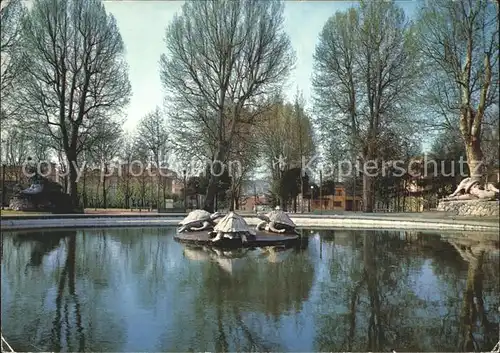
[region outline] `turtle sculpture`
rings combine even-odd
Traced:
[[[239,215],[233,212],[231,212],[222,218],[210,233],[211,240],[214,242],[217,242],[225,238],[228,239],[241,239],[241,242],[245,243],[249,241],[255,240],[255,232],[249,227],[244,219]]]
[[[266,214],[262,213],[256,216],[263,221],[257,225],[256,230],[259,231],[266,231],[276,233],[297,233],[295,228],[296,226],[287,214],[278,207],[276,209]]]
[[[201,231],[210,229],[214,227],[217,219],[224,216],[218,212],[212,213],[212,214],[207,211],[199,209],[200,210],[194,210],[189,213],[186,218],[182,220],[179,224],[180,226],[178,230],[179,233],[187,231]]]

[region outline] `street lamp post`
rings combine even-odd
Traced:
[[[185,213],[187,210],[186,189],[187,185],[186,180],[186,170],[183,170],[183,190],[184,208]]]

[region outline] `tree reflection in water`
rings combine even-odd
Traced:
[[[2,327],[10,343],[20,343],[27,339],[42,350],[63,351],[365,351],[424,351],[491,350],[498,331],[498,241],[486,245],[483,233],[479,242],[443,241],[442,236],[415,232],[351,231],[342,230],[313,232],[301,251],[292,248],[288,254],[277,251],[251,251],[247,254],[209,254],[177,244],[171,236],[176,229],[134,229],[87,230],[69,233],[57,242],[43,245],[28,237],[19,245],[14,245],[14,235],[3,236],[2,281]]]
[[[56,352],[60,352],[63,348],[62,331],[63,325],[66,329],[66,335],[65,339],[67,348],[71,347],[71,324],[69,318],[69,304],[70,299],[74,307],[75,323],[78,335],[78,351],[81,352],[85,350],[85,336],[82,324],[82,319],[80,303],[76,291],[76,287],[75,283],[76,279],[76,234],[73,234],[68,237],[67,242],[66,260],[62,271],[59,278],[56,300],[56,314],[53,323],[52,333],[51,337],[53,348]],[[62,305],[64,301],[65,321],[64,326],[61,318]],[[69,297],[65,295],[65,290],[67,286]]]
[[[251,312],[260,312],[277,320],[283,315],[292,311],[300,312],[304,300],[308,297],[311,290],[314,276],[314,268],[305,254],[299,254],[293,258],[285,258],[282,262],[272,263],[266,257],[259,260],[247,256],[245,264],[239,271],[230,273],[216,266],[206,266],[204,290],[200,299],[208,303],[215,303],[219,307],[222,300],[226,303],[226,328],[236,330],[239,334],[233,336],[232,346],[241,351],[258,352],[265,352],[283,350],[279,343],[269,341],[269,335],[259,331],[263,327],[257,327],[257,331],[246,323],[245,316]],[[218,321],[222,321],[221,312],[218,312]]]
[[[498,329],[496,324],[492,324],[489,320],[483,296],[483,285],[485,274],[485,258],[495,253],[498,255],[498,245],[493,242],[489,242],[477,240],[468,240],[474,236],[469,236],[465,238],[450,239],[448,240],[454,247],[468,265],[466,286],[464,291],[461,318],[460,333],[458,350],[467,352],[472,351],[480,351],[487,347],[492,347],[496,344],[498,335]]]
[[[61,241],[75,232],[69,231],[48,232],[40,231],[33,232],[20,232],[15,235],[14,242],[18,249],[25,243],[30,243],[33,245],[31,253],[30,260],[26,265],[25,272],[28,271],[29,267],[37,267],[41,266],[44,257],[51,252],[60,246]]]
[[[279,332],[279,321],[284,315],[301,312],[303,302],[309,297],[314,277],[314,268],[307,253],[294,249],[289,249],[293,256],[284,256],[277,262],[275,250],[262,249],[248,252],[244,250],[240,251],[225,252],[206,249],[189,247],[184,249],[185,256],[201,265],[201,283],[192,283],[199,278],[190,278],[185,284],[188,289],[194,286],[199,289],[192,299],[192,305],[196,308],[195,315],[201,320],[208,320],[190,326],[191,334],[182,338],[174,338],[174,342],[170,341],[167,350],[177,350],[181,347],[196,345],[196,341],[203,337],[204,346],[198,348],[203,350],[222,352],[227,351],[264,352],[287,350],[280,344],[278,331],[274,340],[270,331],[272,327],[267,318],[275,321]],[[186,325],[180,318],[176,326]]]
[[[366,350],[369,351],[382,351],[382,347],[384,347],[384,338],[383,323],[386,319],[382,317],[381,306],[381,300],[378,286],[379,280],[378,278],[377,263],[375,256],[377,249],[377,245],[376,238],[372,235],[365,234],[364,232],[363,237],[364,275],[366,279],[369,299],[371,309],[368,327],[368,340]]]
[[[63,319],[66,330],[66,342],[70,342],[70,318],[68,298],[64,298],[64,291],[67,282],[69,295],[74,305],[74,314],[75,324],[80,335],[78,349],[83,351],[84,345],[84,337],[80,307],[75,285],[75,275],[76,231],[53,231],[49,232],[19,232],[9,237],[9,254],[24,262],[24,275],[30,277],[35,274],[34,281],[22,281],[30,286],[26,289],[33,292],[33,300],[40,301],[36,296],[37,291],[36,283],[44,284],[44,271],[42,267],[44,260],[50,257],[57,259],[61,249],[61,245],[66,244],[66,260],[58,282],[58,288],[55,300],[56,310],[56,317],[53,324],[51,339],[51,347],[57,351],[61,350]],[[29,350],[37,348],[39,343],[34,341],[34,335],[25,338],[20,342],[15,343],[23,350],[30,346]],[[19,324],[29,326],[33,324],[38,325],[43,318],[37,318],[30,323],[31,313],[28,309],[28,316],[24,308],[19,308],[24,311]],[[23,264],[9,261],[9,266],[18,264],[20,269]],[[10,288],[14,293],[18,293],[16,286]],[[46,293],[42,293],[42,298],[46,298]],[[15,248],[19,253],[12,253]],[[35,327],[35,333],[40,328]],[[9,270],[8,275],[13,274]],[[20,288],[21,293],[25,292]]]
[[[322,351],[413,351],[456,351],[457,333],[462,339],[459,349],[469,351],[474,350],[489,351],[498,339],[498,316],[486,313],[483,287],[485,255],[486,248],[498,253],[498,241],[487,247],[476,245],[473,258],[467,258],[468,272],[454,247],[434,235],[412,232],[359,232],[355,233],[343,230],[325,237],[323,246],[335,249],[334,255],[329,257],[329,275],[322,284],[319,312],[316,321],[317,333],[315,350]],[[488,282],[489,305],[495,304],[498,299],[498,272],[488,271]],[[464,291],[462,310],[462,329],[460,333],[456,330],[460,325],[460,318],[451,314],[460,310],[459,301]],[[422,285],[432,279],[433,275],[442,280],[434,284]],[[337,312],[322,313],[329,306],[338,307]],[[498,259],[488,262],[488,268],[498,265]],[[445,276],[454,269],[458,270],[453,275]]]
[[[54,231],[48,232],[2,234],[6,255],[2,260],[2,299],[6,293],[8,302],[2,309],[3,331],[10,337],[9,342],[20,351],[31,351],[35,349],[41,351],[74,351],[105,350],[109,346],[111,351],[119,351],[119,348],[99,339],[108,334],[101,327],[111,330],[118,325],[113,323],[113,315],[103,315],[101,296],[98,289],[92,286],[92,275],[98,270],[104,278],[110,275],[112,259],[104,250],[107,246],[107,240],[99,235],[99,231],[87,231],[94,234],[85,237],[85,231]],[[121,337],[119,329],[114,332],[115,337]],[[95,349],[96,341],[99,348]],[[83,295],[83,302],[79,299]]]

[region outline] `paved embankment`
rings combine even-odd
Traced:
[[[476,231],[498,232],[500,228],[498,218],[481,218],[459,217],[444,213],[433,212],[423,213],[387,213],[383,214],[347,213],[328,215],[306,214],[289,214],[298,227],[309,228],[341,228],[374,229],[423,230]],[[10,215],[1,217],[1,230],[35,229],[46,228],[69,228],[137,227],[175,226],[187,214],[183,213],[156,214],[152,213],[124,213],[122,214],[104,214],[100,215],[92,214],[62,215]],[[252,214],[242,213],[249,225],[256,225],[260,220]]]

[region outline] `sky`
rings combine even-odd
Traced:
[[[184,1],[152,1],[148,0],[120,1],[104,1],[107,10],[115,17],[126,47],[126,56],[129,67],[129,77],[132,87],[133,96],[126,112],[126,122],[124,126],[126,130],[133,130],[140,118],[157,107],[162,107],[164,94],[159,72],[159,58],[166,51],[164,42],[165,30],[175,14],[180,11]],[[301,90],[306,101],[307,106],[310,107],[312,91],[311,84],[311,78],[313,67],[313,54],[321,31],[328,18],[337,11],[343,11],[356,4],[355,2],[339,1],[286,1],[285,6],[285,20],[284,29],[289,36],[297,57],[295,66],[285,87],[285,92],[290,100],[294,97],[297,89]],[[416,1],[410,0],[402,0],[397,3],[411,16],[416,6]]]

